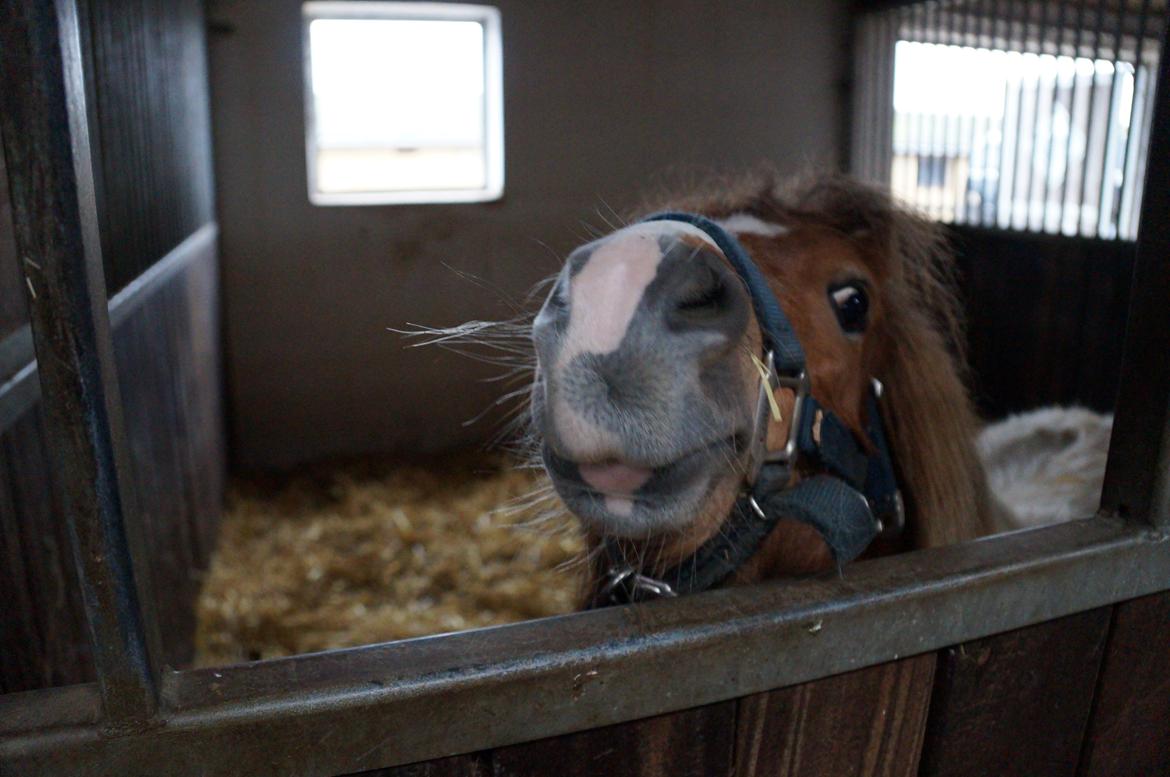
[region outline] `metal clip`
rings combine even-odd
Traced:
[[[798,450],[798,435],[806,399],[811,391],[806,371],[802,371],[796,376],[780,375],[776,373],[773,351],[768,351],[765,356],[766,373],[761,380],[750,450],[749,451],[746,482],[749,488],[754,485],[764,464],[778,464],[791,470],[795,462]],[[784,448],[770,453],[767,449],[767,436],[771,405],[769,394],[782,387],[792,389],[795,398],[791,415],[787,440]]]
[[[617,604],[631,603],[660,598],[672,598],[678,595],[668,583],[638,573],[632,568],[627,566],[611,570],[604,585],[600,591],[600,595],[610,602]],[[625,597],[616,596],[620,591]]]
[[[876,506],[875,515],[878,534],[885,539],[891,539],[900,536],[905,527],[905,510],[904,501],[900,490],[895,490],[892,495],[883,501],[884,503]]]

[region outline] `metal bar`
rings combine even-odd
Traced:
[[[874,21],[868,15],[858,15],[852,27],[852,44],[849,48],[851,63],[850,97],[852,120],[850,124],[851,140],[848,167],[852,174],[863,180],[872,180],[872,143],[871,136],[873,119],[870,109],[872,92],[868,70],[872,65],[871,29]]]
[[[946,114],[931,113],[929,145],[932,168],[939,169],[941,161],[941,176],[945,181]],[[934,45],[940,47],[946,46],[945,31],[944,0],[938,0],[931,5],[930,36]],[[945,211],[945,186],[935,186],[935,181],[932,177],[931,185],[928,189],[928,206],[931,217],[937,220],[941,219]]]
[[[995,151],[996,186],[993,198],[988,196],[988,187],[986,183],[986,174],[991,168],[991,145],[990,140],[994,123],[991,116],[985,116],[981,123],[983,130],[982,153],[984,181],[981,185],[979,225],[989,227],[996,226],[998,221],[999,193],[999,186],[1002,179],[1002,153],[1006,114],[1006,86],[1005,84],[1004,114],[1001,118],[998,134],[1000,141]],[[997,15],[995,12],[1003,0],[989,0],[989,50],[993,56],[1006,56],[1007,45],[999,46],[999,19],[1005,17],[1006,13]]]
[[[949,206],[950,214],[948,221],[957,221],[956,214],[957,208],[952,195],[954,186],[953,181],[949,181],[948,168],[954,149],[951,143],[952,129],[955,118],[955,113],[949,110],[940,118],[941,146],[939,157],[941,161],[942,173],[938,194],[939,204],[937,218],[945,218]],[[961,11],[960,0],[951,0],[951,2],[940,5],[940,12],[946,11],[947,16],[940,16],[938,31],[941,46],[962,48],[962,40],[960,36],[959,23]]]
[[[971,112],[965,132],[961,120],[957,146],[960,156],[965,150],[967,161],[966,177],[960,191],[959,212],[962,216],[955,219],[960,223],[966,224],[972,223],[969,198],[971,176],[974,168],[974,152],[977,120],[975,112]],[[970,6],[966,10],[965,39],[969,37],[972,52],[978,52],[981,47],[981,38],[982,18],[979,0],[970,0]],[[966,144],[962,143],[966,136]],[[973,223],[978,223],[977,217]]]
[[[1024,132],[1025,78],[1022,66],[1028,46],[1028,36],[1032,12],[1029,0],[1021,0],[1020,7],[1023,13],[1019,29],[1019,45],[1015,49],[1019,52],[1021,68],[1018,92],[1016,96],[1015,129],[1015,138],[1013,148],[1013,169],[1009,191],[1010,211],[1010,228],[1017,229],[1016,224],[1016,198],[1019,181],[1023,176],[1023,170],[1027,169],[1029,160],[1022,153],[1022,141]],[[1023,230],[1027,228],[1027,205],[1025,201]]]
[[[0,93],[0,125],[8,171],[16,241],[27,286],[31,328],[36,351],[47,426],[65,507],[65,516],[78,569],[108,731],[138,730],[147,725],[157,709],[157,676],[152,660],[157,655],[140,607],[142,572],[132,567],[130,548],[137,528],[121,432],[121,407],[113,367],[89,145],[77,11],[74,0],[36,3],[0,0],[0,69],[7,81]]]
[[[1118,195],[1119,199],[1118,216],[1116,223],[1116,235],[1118,239],[1124,238],[1122,223],[1128,221],[1129,209],[1126,205],[1127,193],[1132,197],[1133,187],[1133,178],[1136,171],[1131,163],[1131,154],[1135,154],[1136,147],[1133,141],[1135,135],[1141,135],[1145,117],[1143,110],[1140,115],[1137,109],[1144,102],[1139,102],[1140,91],[1144,85],[1141,81],[1142,65],[1151,0],[1142,0],[1137,38],[1134,55],[1133,70],[1133,89],[1131,95],[1130,121],[1121,158],[1123,180]]]
[[[975,22],[975,11],[973,6],[977,0],[956,0],[953,13],[961,14],[962,30],[959,29],[959,21],[955,21],[954,28],[960,50],[967,49],[975,50],[973,30]],[[964,175],[956,175],[949,188],[952,204],[953,221],[966,224],[967,216],[966,195],[970,166],[968,157],[967,169]],[[960,111],[954,114],[953,133],[948,133],[948,141],[954,163],[958,174],[964,150],[963,140],[966,135],[964,113]],[[973,116],[969,119],[973,122]]]
[[[1135,238],[1137,233],[1140,214],[1140,205],[1143,200],[1145,180],[1143,175],[1137,175],[1133,183],[1134,190],[1131,211],[1129,215],[1129,226],[1128,233],[1131,239]],[[1142,121],[1141,132],[1141,139],[1137,147],[1137,157],[1134,167],[1134,171],[1144,171],[1147,164],[1149,138],[1152,128],[1149,119]],[[1148,113],[1152,111],[1157,83],[1155,67],[1146,68],[1146,76],[1144,90],[1144,111]],[[1160,51],[1155,60],[1164,55]]]
[[[1041,114],[1040,110],[1043,79],[1043,72],[1041,63],[1044,50],[1044,35],[1048,22],[1047,14],[1049,6],[1048,1],[1040,4],[1038,24],[1036,26],[1036,45],[1033,54],[1036,58],[1036,66],[1034,98],[1032,102],[1031,121],[1028,151],[1025,160],[1026,179],[1022,179],[1022,195],[1024,199],[1024,213],[1023,230],[1032,230],[1032,198],[1036,175],[1036,155],[1038,132]],[[1025,27],[1025,48],[1029,48],[1030,42]]]
[[[892,168],[894,153],[894,63],[895,47],[897,39],[898,20],[894,14],[886,13],[879,18],[878,31],[878,43],[880,55],[880,76],[878,80],[878,121],[880,142],[878,160],[880,180],[893,185]]]
[[[1097,83],[1096,64],[1101,55],[1100,46],[1104,28],[1105,0],[1098,0],[1097,15],[1092,58],[1092,69],[1087,100],[1086,119],[1086,139],[1080,179],[1080,190],[1077,200],[1077,225],[1074,235],[1094,237],[1098,234],[1095,227],[1090,235],[1084,235],[1083,230],[1085,215],[1085,200],[1087,188],[1089,162],[1092,146]]]
[[[929,213],[928,208],[929,203],[923,204],[922,190],[920,185],[921,175],[919,169],[922,163],[921,151],[928,124],[926,111],[916,111],[914,117],[914,128],[909,145],[910,157],[915,160],[914,169],[906,171],[913,194],[913,208],[923,213]],[[912,15],[913,33],[909,39],[917,42],[925,41],[927,27],[926,18],[928,11],[928,3],[923,3],[909,7]]]
[[[909,159],[914,157],[916,147],[918,118],[910,113],[905,113],[901,125],[901,134],[903,163],[899,170],[899,176],[902,183],[901,189],[905,206],[916,207],[915,172],[911,170]],[[894,81],[896,93],[896,80],[898,76],[897,49],[898,42],[904,40],[913,40],[916,36],[916,22],[919,11],[916,7],[890,12],[895,21],[894,50]],[[893,105],[894,122],[898,120],[897,106]],[[898,154],[896,148],[893,155],[896,160]]]
[[[1170,25],[1164,27],[1145,176],[1145,188],[1139,223],[1135,263],[1117,403],[1102,498],[1102,509],[1134,521],[1146,523],[1164,529],[1170,526],[1170,357],[1170,218],[1170,104]]]
[[[1015,179],[1018,149],[1009,139],[1009,116],[1016,125],[1019,121],[1018,110],[1012,111],[1016,102],[1011,76],[1005,80],[1003,118],[1001,124],[1001,132],[999,166],[1000,172],[997,193],[997,204],[1002,212],[997,213],[997,226],[1003,229],[1012,229],[1014,212],[1013,190]],[[1011,64],[1011,54],[1017,50],[1015,34],[1016,25],[1015,20],[1018,15],[1018,9],[1023,0],[1009,0],[1005,23],[1005,55],[1007,64]]]
[[[705,704],[806,681],[931,650],[1170,588],[1170,537],[1108,518],[1081,521],[853,564],[841,574],[720,590],[691,596],[450,635],[244,665],[177,673],[168,677],[165,727],[153,734],[99,738],[91,725],[92,705],[77,688],[0,697],[0,768],[24,775],[167,774],[327,775],[406,763],[562,734]]]
[[[1065,213],[1071,170],[1071,150],[1076,127],[1078,85],[1077,64],[1080,54],[1084,32],[1084,27],[1088,0],[1080,0],[1078,7],[1075,35],[1073,45],[1073,68],[1069,99],[1069,129],[1064,151],[1063,179],[1061,185],[1060,202],[1057,233],[1064,234]]]
[[[1050,193],[1052,188],[1050,183],[1055,122],[1060,91],[1060,59],[1062,55],[1066,24],[1066,10],[1069,2],[1060,2],[1055,43],[1053,81],[1048,116],[1047,145],[1044,154],[1044,171],[1040,184],[1041,210],[1039,231],[1048,231]],[[1037,94],[1037,110],[1039,113],[1040,88],[1038,83]],[[1033,142],[1034,156],[1038,143],[1035,133]],[[1038,133],[1039,121],[1033,129]]]
[[[1102,152],[1102,164],[1099,194],[1096,233],[1108,237],[1116,237],[1103,228],[1112,225],[1112,213],[1113,197],[1106,198],[1107,191],[1112,190],[1111,162],[1113,158],[1112,148],[1114,120],[1117,109],[1116,102],[1123,38],[1125,11],[1124,6],[1119,6],[1116,12],[1117,17],[1112,55],[1113,68],[1108,95],[1104,145]]]

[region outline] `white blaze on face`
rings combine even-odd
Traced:
[[[694,236],[718,250],[713,241],[700,229],[684,222],[663,221],[640,223],[624,228],[599,243],[580,270],[569,281],[569,324],[554,369],[562,369],[583,353],[605,354],[614,352],[619,348],[640,305],[645,290],[654,280],[664,255],[660,242],[662,236]],[[585,460],[600,460],[620,453],[620,440],[616,434],[592,423],[578,412],[560,394],[552,407],[555,422],[571,456]]]
[[[663,236],[695,236],[717,250],[713,241],[700,229],[684,222],[661,221],[640,223],[621,230],[599,244],[580,271],[570,281],[570,320],[560,359],[564,365],[581,353],[611,353],[619,347],[639,306],[645,290],[655,278],[663,256],[659,238]]]
[[[753,215],[744,213],[737,213],[717,223],[727,231],[737,234],[748,234],[772,237],[788,234],[790,230],[782,225],[765,221]]]

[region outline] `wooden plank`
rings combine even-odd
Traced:
[[[29,413],[0,437],[0,596],[3,627],[0,632],[0,691],[20,691],[82,682],[94,676],[76,573],[63,521],[59,520],[61,504],[45,442],[40,411]]]
[[[732,766],[736,708],[734,700],[684,711],[498,749],[492,754],[492,777],[589,777],[593,775],[652,777],[701,777],[729,773]],[[661,682],[669,683],[671,678],[661,678]]]
[[[983,775],[1034,777],[1075,775],[1109,625],[1111,607],[1103,607],[1045,623],[966,643],[941,652],[922,755],[920,774],[924,777]]]
[[[909,777],[917,772],[936,660],[935,654],[926,654],[740,699],[736,741],[736,776],[741,777],[800,777],[805,775]]]
[[[1120,333],[1125,325],[1134,255],[1133,243],[992,230],[959,226],[948,229],[959,257],[960,293],[968,323],[967,335],[973,394],[984,417],[994,418],[1048,404],[1079,404],[1103,411],[1112,409],[1116,395],[1121,357]]]
[[[1170,775],[1170,622],[1170,592],[1132,600],[1116,606],[1113,626],[1105,652],[1093,713],[1089,725],[1079,774],[1083,777],[1145,777],[1153,775]]]
[[[199,227],[214,219],[210,116],[204,9],[201,0],[141,0],[129,4],[78,0],[82,21],[81,43],[86,65],[90,131],[94,150],[94,169],[107,288],[112,296]]]

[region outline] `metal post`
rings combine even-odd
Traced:
[[[1102,509],[1138,521],[1164,528],[1170,527],[1170,23],[1164,28],[1148,152],[1146,178],[1137,239],[1136,255],[1115,419],[1102,498]]]
[[[141,531],[127,474],[120,401],[113,364],[90,153],[76,0],[0,0],[0,69],[5,81],[0,93],[0,133],[3,137],[17,245],[25,278],[47,428],[79,576],[108,730],[136,729],[148,725],[157,708],[156,640],[139,604],[148,598],[143,574],[132,566],[130,547]]]

